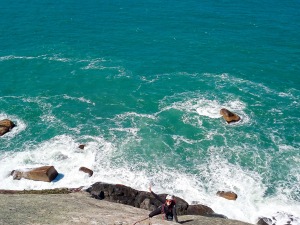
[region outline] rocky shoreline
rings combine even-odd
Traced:
[[[0,190],[0,224],[72,224],[76,223],[81,224],[111,224],[122,225],[123,221],[115,222],[108,218],[121,214],[122,218],[126,218],[124,225],[132,223],[132,220],[127,218],[137,217],[141,212],[136,212],[136,216],[122,214],[132,207],[136,209],[143,210],[143,214],[147,215],[161,204],[148,192],[139,191],[129,187],[119,184],[109,184],[97,182],[85,191],[81,191],[81,188],[68,188],[44,190],[25,190],[21,191],[11,190]],[[189,205],[185,200],[175,196],[176,198],[177,213],[184,223],[192,225],[209,225],[213,224],[244,225],[250,224],[242,222],[230,220],[225,216],[217,213],[207,206],[203,205]],[[11,171],[10,175],[16,180],[27,179],[38,181],[50,182],[58,176],[57,170],[52,166],[48,165],[36,168],[30,168],[15,170]],[[239,116],[224,108],[219,111],[227,123],[236,122],[240,120]],[[0,136],[12,130],[16,125],[9,119],[0,120]],[[238,196],[234,192],[228,191],[218,191],[216,194],[221,197],[231,200],[236,200]],[[276,217],[268,218],[258,218],[257,225],[261,225],[276,224]],[[100,212],[102,214],[100,221],[96,214],[89,214],[95,210],[90,207],[94,204],[102,204]],[[77,208],[78,204],[75,200],[86,202],[97,200],[97,203],[89,203],[89,206],[85,208]],[[82,166],[78,169],[92,177],[93,170]],[[286,224],[291,224],[295,219],[298,220],[295,216],[283,213],[287,217]],[[76,214],[81,214],[80,218],[72,217],[65,221],[65,217],[61,214],[71,215]],[[86,145],[82,144],[77,147],[82,150]],[[59,205],[62,207],[57,211],[55,204]],[[148,221],[139,224],[149,224],[154,222]],[[161,194],[160,197],[165,198],[166,194]],[[70,206],[73,210],[66,210]],[[111,209],[113,213],[106,212]],[[64,201],[68,202],[71,204],[67,205]],[[111,205],[114,208],[106,208]],[[157,225],[161,223],[156,221]],[[121,211],[117,210],[121,207]],[[170,223],[165,221],[163,223]]]
[[[93,197],[90,193],[79,188],[71,189],[42,190],[28,191],[22,191],[0,190],[0,224],[5,225],[39,225],[49,224],[64,225],[78,224],[87,225],[139,225],[160,224],[165,225],[169,224],[171,225],[177,223],[164,221],[159,215],[154,218],[148,219],[149,210],[139,208],[132,206],[105,200],[100,200]],[[192,225],[251,225],[251,224],[233,220],[206,216],[192,215],[180,215],[178,218],[181,224]]]
[[[120,184],[112,184],[100,182],[96,182],[87,189],[83,191],[83,187],[73,188],[65,188],[38,190],[0,190],[0,224],[6,225],[17,224],[80,224],[123,225],[134,224],[134,219],[139,218],[143,215],[146,216],[146,220],[136,224],[162,224],[161,220],[151,218],[151,222],[148,218],[148,214],[162,204],[148,192],[136,190],[128,186]],[[209,225],[213,224],[236,225],[252,225],[245,222],[228,219],[225,215],[219,214],[215,212],[209,207],[201,204],[193,205],[188,204],[185,200],[175,196],[177,213],[180,222],[189,225]],[[257,219],[256,225],[270,225],[299,224],[300,218],[284,212],[276,212],[278,213],[270,218],[266,217],[262,217]],[[237,196],[235,193],[231,192],[218,191],[216,194],[221,197],[231,200],[236,200]],[[112,219],[120,214],[125,221],[112,221]],[[101,205],[101,210],[96,213],[93,206],[98,207]],[[129,210],[135,213],[132,216],[125,212]],[[160,198],[165,198],[167,194],[159,194]],[[86,206],[78,208],[82,201]],[[42,171],[38,169],[39,172],[34,175],[35,178]],[[164,224],[173,224],[169,222],[163,221]],[[66,222],[65,215],[69,215]],[[80,217],[75,217],[78,213]],[[42,175],[45,174],[43,169]]]

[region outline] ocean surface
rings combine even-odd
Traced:
[[[252,1],[246,0],[158,1],[116,0],[58,1],[42,0],[15,1],[1,0],[0,8],[0,120],[8,118],[18,125],[8,133],[0,137],[0,189],[46,189],[51,188],[88,186],[98,181],[123,184],[146,192],[150,183],[155,193],[170,193],[185,199],[191,204],[204,204],[229,218],[254,223],[261,217],[276,218],[276,225],[284,225],[287,219],[293,218],[292,225],[300,225],[300,21],[300,0],[268,0]],[[24,180],[13,180],[9,173],[13,170],[38,167],[52,164],[60,174],[52,183]],[[218,111],[222,108],[226,108],[240,116],[241,122],[227,124]],[[238,196],[237,201],[229,201],[216,196],[216,191],[234,191]],[[79,170],[82,165],[95,171],[91,178]],[[77,147],[81,144],[85,145],[84,151]]]

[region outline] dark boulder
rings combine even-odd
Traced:
[[[99,182],[98,182],[94,184],[88,189],[87,190],[94,198],[107,200],[108,201],[115,202],[128,205],[135,206],[135,199],[138,194],[138,191],[134,189],[124,185],[116,184],[111,184]]]
[[[85,147],[85,145],[83,144],[81,144],[77,147],[83,150]]]
[[[135,205],[133,206],[140,208],[147,209],[145,210],[150,210],[155,208],[157,207],[153,204],[153,200],[151,194],[148,192],[142,191],[138,191],[138,193],[135,198]]]
[[[142,208],[151,211],[163,204],[155,198],[150,192],[140,191],[134,189],[130,187],[118,184],[112,184],[97,182],[87,189],[87,190],[94,198],[130,205],[138,208]],[[177,215],[183,215],[187,214],[188,204],[185,200],[175,196],[176,205],[177,209]],[[164,200],[167,194],[160,194],[159,196]]]
[[[187,209],[187,215],[200,215],[205,216],[213,214],[214,212],[211,208],[204,205],[197,204],[199,205],[189,205]]]

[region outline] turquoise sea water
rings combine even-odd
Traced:
[[[153,190],[159,193],[170,193],[186,199],[190,203],[201,203],[230,218],[255,223],[259,216],[274,216],[278,211],[283,213],[277,222],[289,213],[294,216],[293,224],[300,224],[300,135],[300,65],[299,61],[300,49],[300,1],[290,1],[183,1],[91,1],[9,1],[3,0],[0,4],[0,119],[10,118],[18,126],[0,138],[0,189],[33,189],[87,186],[98,181],[124,184],[140,190],[147,190],[149,183],[153,184]],[[50,183],[36,182],[25,180],[15,181],[8,175],[11,170],[34,167],[53,164],[60,174],[60,179]],[[227,124],[218,112],[224,107],[240,115],[241,121],[235,124]],[[234,203],[215,196],[218,190],[234,191],[239,197]],[[82,165],[94,170],[94,175],[90,178],[78,170]],[[78,148],[79,143],[86,145],[84,152]]]

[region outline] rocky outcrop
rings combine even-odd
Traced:
[[[61,188],[51,189],[33,190],[10,190],[0,189],[0,194],[38,194],[42,195],[47,194],[66,194],[73,193],[81,191],[82,191],[82,187],[77,188]]]
[[[148,210],[153,210],[162,204],[162,203],[155,198],[152,194],[148,192],[140,191],[134,189],[130,187],[118,184],[112,184],[97,182],[90,187],[87,191],[95,198],[108,201],[120,203]],[[175,196],[177,211],[177,215],[185,215],[189,214],[198,215],[209,215],[214,213],[213,210],[206,206],[202,205],[193,205],[189,206],[189,205],[185,200]],[[159,195],[163,200],[167,194],[161,194]]]
[[[7,119],[3,119],[5,120],[1,120],[0,123],[0,136],[1,136],[8,132],[14,127],[15,127],[15,124],[11,121]]]
[[[79,171],[81,171],[88,174],[90,177],[93,175],[93,171],[90,169],[85,167],[81,167],[80,166]]]
[[[217,194],[219,196],[229,200],[236,200],[237,198],[237,194],[236,194],[233,192],[227,191],[229,192],[223,191],[218,191]]]
[[[236,114],[230,111],[225,108],[222,108],[220,111],[220,113],[226,121],[227,123],[236,122],[240,120],[240,117]]]
[[[98,182],[94,184],[87,190],[94,198],[102,200],[103,199],[104,199],[108,201],[115,202],[128,205],[135,206],[137,207],[138,202],[136,200],[137,194],[138,196],[138,191],[132,188],[123,185],[117,184],[115,185],[106,183]]]
[[[105,201],[100,201],[90,197],[90,195],[86,192],[80,191],[75,193],[65,194],[4,194],[0,195],[0,224],[18,225],[39,224],[72,225],[76,224],[121,225],[130,225],[134,224],[139,225],[151,224],[172,225],[179,225],[178,223],[162,220],[162,216],[157,216],[138,223],[136,222],[148,217],[149,211],[131,206]],[[181,224],[188,225],[251,225],[251,224],[229,219],[206,217],[195,215],[182,215],[177,217]]]
[[[192,215],[203,215],[201,216],[210,215],[214,213],[214,211],[210,208],[206,206],[202,205],[197,204],[199,205],[189,205],[187,209],[187,213],[185,214]]]
[[[257,225],[267,225],[272,224],[272,220],[268,218],[263,217],[265,218],[260,218],[257,223]]]
[[[38,181],[50,182],[56,178],[58,174],[58,173],[54,167],[52,166],[45,166],[36,168],[31,169],[21,170],[16,170],[12,171],[11,175],[13,176],[13,179],[19,180],[22,178]]]

